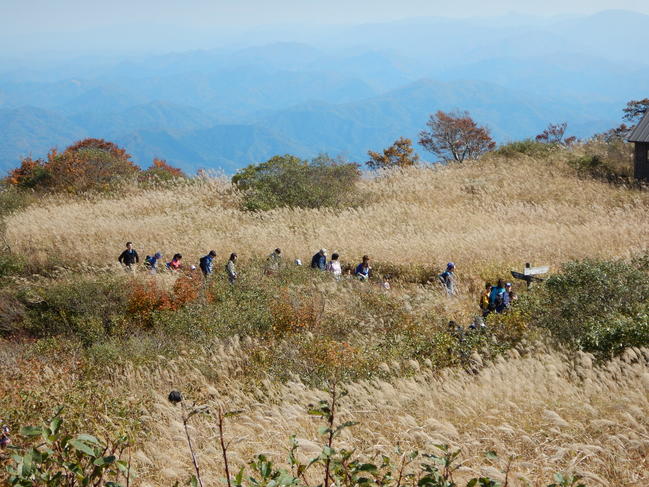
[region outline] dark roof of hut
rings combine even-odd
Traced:
[[[636,126],[632,131],[628,138],[629,142],[644,142],[649,143],[649,111],[647,111],[642,119]]]

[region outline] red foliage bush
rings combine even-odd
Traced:
[[[151,181],[156,180],[167,181],[171,179],[186,177],[183,172],[160,159],[154,159],[153,164],[146,171],[142,171],[132,160],[126,150],[111,142],[100,139],[88,138],[71,145],[60,154],[55,148],[48,153],[46,160],[34,160],[28,157],[22,161],[19,167],[10,172],[7,182],[18,187],[77,193],[92,190],[104,191],[113,188],[118,183],[137,176],[141,181]]]
[[[49,178],[49,173],[45,166],[45,161],[39,159],[34,161],[30,156],[21,161],[21,166],[10,171],[7,181],[9,184],[23,188],[33,188],[44,182]]]
[[[174,311],[179,309],[186,305],[195,301],[200,297],[202,286],[202,279],[197,276],[191,275],[182,275],[175,281],[172,292],[170,292],[161,288],[154,278],[135,282],[127,306],[127,313],[141,320],[144,324],[148,325],[152,324],[152,316],[155,311],[159,311],[170,310]]]

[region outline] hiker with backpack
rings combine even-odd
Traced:
[[[326,262],[327,250],[323,248],[312,257],[311,264],[311,268],[320,270],[325,271],[326,267],[327,260]]]
[[[504,280],[499,279],[497,285],[492,288],[490,295],[490,304],[489,308],[491,312],[502,313],[506,308],[506,303],[508,300],[505,296],[507,292],[505,288]]]
[[[147,255],[144,262],[146,267],[148,268],[150,273],[152,274],[156,274],[157,272],[157,265],[160,259],[162,259],[162,254],[159,252],[157,252],[152,256]]]
[[[238,258],[237,253],[232,253],[226,265],[226,271],[230,284],[234,284],[238,277],[236,266],[236,262]]]
[[[208,254],[204,256],[199,259],[199,266],[205,278],[207,278],[213,271],[213,260],[217,254],[215,250],[211,250]]]
[[[440,281],[444,287],[448,295],[453,295],[456,293],[455,274],[455,265],[452,261],[447,264],[446,270],[438,276]]]
[[[118,258],[118,262],[119,262],[128,270],[132,270],[132,265],[139,263],[139,257],[137,251],[133,247],[133,243],[129,241],[126,244],[126,249],[122,252]]]
[[[513,303],[513,301],[517,300],[518,296],[513,292],[512,287],[512,283],[508,282],[505,285],[505,309],[509,309],[509,308]]]

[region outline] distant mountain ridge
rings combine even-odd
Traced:
[[[368,149],[379,150],[403,135],[416,140],[418,132],[424,128],[429,115],[439,110],[469,109],[477,121],[490,127],[495,138],[501,142],[523,138],[539,132],[552,120],[563,119],[579,109],[580,115],[573,129],[580,123],[580,137],[606,128],[613,122],[604,118],[615,106],[602,110],[600,106],[589,107],[577,102],[572,107],[561,100],[541,99],[512,91],[495,84],[473,81],[446,83],[430,80],[421,80],[400,89],[356,102],[337,104],[311,102],[280,110],[264,111],[249,117],[245,123],[228,124],[194,108],[158,102],[137,106],[118,112],[76,114],[66,118],[45,110],[32,108],[26,109],[0,110],[0,131],[5,132],[2,113],[9,112],[19,119],[22,113],[29,115],[26,125],[12,122],[14,140],[28,140],[31,134],[38,134],[40,140],[50,137],[61,142],[68,137],[106,137],[124,145],[140,164],[146,164],[155,157],[164,158],[188,171],[194,171],[200,168],[220,168],[230,173],[246,164],[263,161],[276,154],[291,153],[304,157],[312,157],[320,153],[341,154],[355,161],[364,162]],[[11,160],[5,155],[6,168],[11,167]],[[44,151],[50,147],[36,146]]]
[[[363,162],[368,149],[379,150],[402,135],[415,139],[430,114],[438,110],[469,110],[479,123],[488,125],[499,142],[534,136],[551,122],[568,122],[570,132],[583,137],[619,124],[622,106],[631,99],[649,97],[649,58],[645,58],[649,37],[649,16],[622,11],[608,11],[596,15],[554,19],[513,16],[491,19],[456,19],[426,18],[364,25],[316,27],[282,35],[283,42],[155,55],[140,55],[114,61],[80,60],[56,66],[22,68],[0,67],[0,172],[15,166],[24,155],[42,156],[53,146],[63,147],[85,136],[108,138],[124,144],[141,165],[147,165],[155,155],[191,171],[201,167],[222,168],[228,172],[279,153],[291,152],[307,158],[323,151]],[[264,29],[250,34],[250,39],[274,35]]]

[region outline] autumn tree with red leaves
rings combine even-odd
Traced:
[[[50,174],[50,186],[55,189],[71,192],[82,192],[90,190],[107,190],[116,183],[134,176],[139,171],[139,167],[132,162],[130,156],[126,151],[115,144],[101,139],[88,138],[78,142],[68,147],[64,152],[60,154],[53,150],[48,154],[48,160],[45,167]]]
[[[448,161],[462,162],[466,159],[476,159],[481,155],[495,148],[496,144],[492,139],[488,128],[478,126],[476,122],[472,119],[467,111],[448,113],[439,110],[435,115],[431,115],[427,124],[428,130],[421,131],[419,135],[419,143],[427,150]]]
[[[607,143],[618,141],[624,141],[629,135],[633,128],[632,126],[628,126],[623,122],[621,125],[615,128],[610,129],[605,132],[599,133],[594,135],[592,139],[603,141]]]
[[[539,142],[564,146],[564,147],[568,147],[575,143],[578,139],[575,136],[565,137],[567,127],[567,123],[565,122],[558,124],[549,124],[547,128],[540,134],[536,136],[536,140]]]
[[[389,147],[385,149],[380,153],[368,151],[370,160],[365,163],[371,169],[377,169],[400,168],[415,166],[419,160],[419,156],[415,154],[412,145],[412,141],[407,138],[401,137]]]
[[[44,189],[54,191],[64,191],[74,193],[89,191],[103,191],[111,189],[121,182],[131,180],[137,176],[146,181],[159,180],[166,181],[176,178],[186,177],[182,170],[174,167],[159,159],[155,159],[150,167],[145,172],[132,162],[131,157],[126,151],[113,143],[102,139],[88,138],[73,144],[60,153],[55,149],[51,149],[45,160],[26,158],[22,161],[19,167],[11,171],[6,181],[10,184],[22,188]]]

